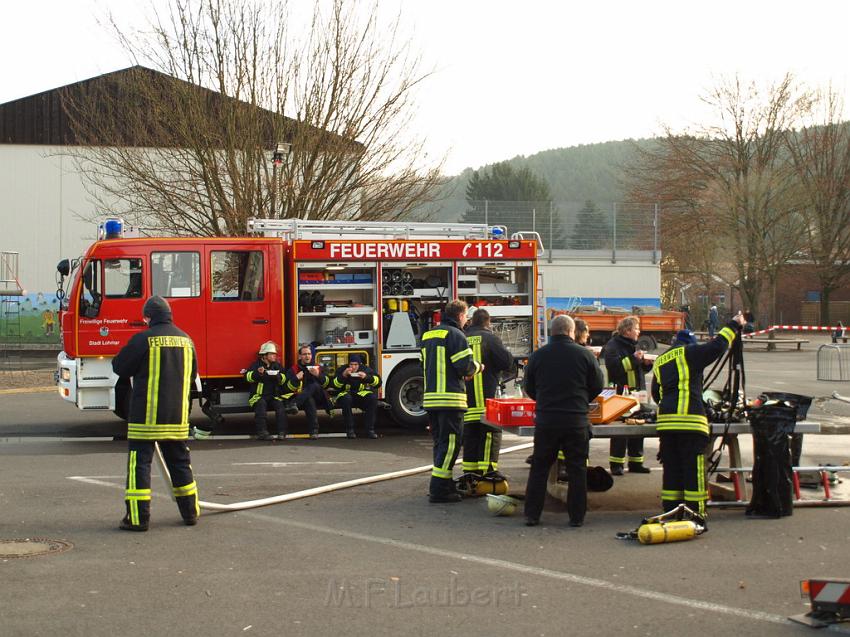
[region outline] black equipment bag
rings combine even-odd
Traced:
[[[789,435],[793,434],[798,414],[798,401],[792,399],[790,395],[783,395],[783,399],[773,398],[763,394],[758,397],[761,404],[749,410],[748,417],[752,430],[754,443],[753,492],[751,500],[746,510],[747,515],[775,518],[792,515],[793,503],[793,490],[791,457],[789,447]]]

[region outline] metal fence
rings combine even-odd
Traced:
[[[540,234],[548,253],[564,251],[587,251],[606,252],[616,262],[618,255],[651,259],[657,263],[660,249],[658,227],[659,209],[657,204],[642,204],[620,203],[596,204],[592,202],[552,201],[541,202],[525,201],[493,201],[484,200],[468,202],[445,202],[439,216],[446,220],[506,226],[509,232],[534,230]]]
[[[817,380],[832,381],[850,381],[850,346],[834,344],[826,344],[819,347],[817,353]]]

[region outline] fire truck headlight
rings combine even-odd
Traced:
[[[62,368],[60,372],[60,374],[61,380],[66,382],[70,381],[70,370],[67,368]]]

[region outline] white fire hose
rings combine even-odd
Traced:
[[[362,485],[376,483],[388,480],[410,476],[430,471],[433,465],[428,465],[351,480],[303,490],[286,494],[242,502],[226,504],[199,501],[199,505],[203,510],[228,512],[244,510],[282,503]],[[174,500],[170,475],[158,445],[155,444],[156,455],[162,476]],[[533,447],[533,442],[528,442],[501,450],[500,455]]]

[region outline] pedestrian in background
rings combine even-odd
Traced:
[[[718,310],[716,305],[712,305],[709,310],[708,321],[708,334],[709,338],[713,338],[718,328],[719,322]]]
[[[564,453],[568,481],[567,508],[571,526],[581,526],[584,521],[587,504],[587,464],[590,432],[588,414],[589,402],[595,398],[603,388],[603,374],[592,351],[574,342],[575,324],[571,317],[563,315],[553,318],[550,330],[550,342],[536,351],[530,356],[524,379],[524,392],[536,401],[533,455],[526,491],[525,509],[526,525],[533,526],[539,524],[545,498],[548,473],[560,450]]]
[[[151,491],[150,473],[155,444],[159,445],[171,478],[173,495],[185,525],[196,525],[200,513],[197,488],[193,475],[187,442],[189,431],[189,410],[192,389],[197,370],[197,360],[194,346],[188,335],[173,324],[171,308],[162,297],[152,296],[143,305],[143,319],[149,328],[134,335],[112,361],[113,372],[121,378],[133,378],[128,424],[128,462],[125,496],[126,513],[119,526],[124,531],[148,531],[150,515]]]

